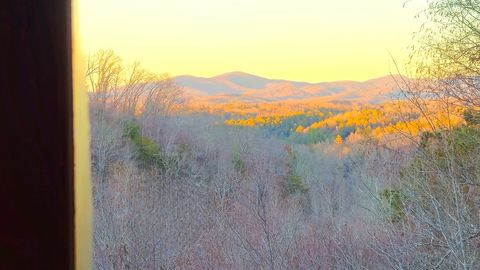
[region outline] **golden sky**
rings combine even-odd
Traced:
[[[413,17],[421,10],[421,3],[409,3],[403,8],[403,0],[122,0],[80,0],[80,32],[83,50],[86,55],[100,49],[112,49],[128,63],[137,60],[150,71],[159,73],[168,72],[173,76],[187,74],[208,77],[231,71],[242,71],[266,77],[315,82],[341,80],[364,80],[396,72],[390,57],[390,52],[400,64],[406,59],[413,32],[418,30],[420,22]]]

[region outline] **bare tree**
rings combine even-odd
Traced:
[[[415,69],[416,77],[424,79],[422,89],[437,97],[451,97],[465,106],[476,107],[480,105],[480,83],[479,79],[480,69],[480,0],[438,0],[432,1],[424,12],[426,21],[417,35],[417,39],[410,58],[410,63]]]

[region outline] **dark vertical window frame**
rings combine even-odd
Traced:
[[[74,269],[74,229],[73,155],[72,67],[71,42],[71,4],[69,0],[1,0],[0,5],[0,211],[0,269]]]

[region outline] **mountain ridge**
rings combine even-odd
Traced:
[[[211,77],[200,77],[189,75],[185,75],[177,76],[173,78],[176,83],[184,89],[186,96],[200,101],[217,103],[236,102],[243,102],[247,103],[258,102],[271,102],[295,100],[316,100],[319,102],[333,103],[338,102],[344,103],[371,104],[381,103],[390,100],[396,96],[398,97],[401,91],[397,83],[398,79],[403,78],[399,75],[389,75],[371,79],[364,81],[355,81],[351,80],[311,83],[307,82],[265,78],[260,76],[239,71],[234,71],[221,74]]]

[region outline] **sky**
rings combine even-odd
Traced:
[[[418,30],[421,21],[414,18],[422,9],[422,1],[410,2],[404,7],[404,0],[122,0],[79,0],[79,17],[81,49],[86,56],[100,49],[112,49],[127,63],[139,61],[147,70],[158,73],[168,73],[172,76],[189,74],[195,76],[210,77],[232,71],[241,71],[271,78],[313,82],[348,80],[362,81],[396,72],[392,57],[401,65],[406,60],[414,31]]]

